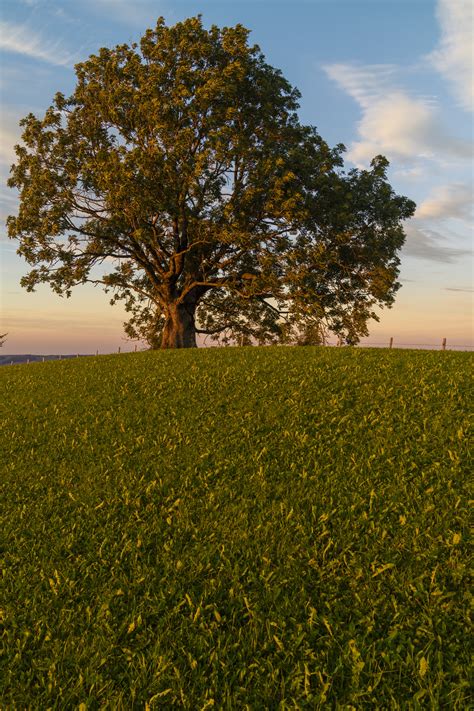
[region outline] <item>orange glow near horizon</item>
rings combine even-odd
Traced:
[[[8,337],[1,351],[1,355],[26,353],[39,354],[103,353],[117,352],[119,347],[122,352],[133,351],[136,345],[124,335],[123,324],[128,316],[121,305],[111,307],[108,302],[108,296],[99,290],[85,287],[76,289],[71,299],[62,299],[45,288],[38,289],[38,294],[29,294],[21,289],[15,299],[15,307],[8,312],[8,317],[3,319],[0,332],[8,332]],[[472,299],[470,294],[463,291],[442,291],[437,300],[431,289],[423,289],[414,284],[407,284],[398,294],[394,308],[380,311],[380,323],[373,321],[369,324],[370,337],[362,339],[361,344],[388,344],[392,336],[396,345],[439,345],[445,337],[449,346],[473,347],[474,335],[472,327]],[[137,348],[143,348],[144,344],[137,343]],[[213,345],[209,339],[207,345]]]

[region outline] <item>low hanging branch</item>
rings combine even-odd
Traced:
[[[368,171],[343,171],[343,145],[330,149],[313,127],[300,124],[297,114],[299,94],[276,69],[267,64],[259,48],[248,43],[249,32],[243,27],[205,29],[199,16],[168,28],[162,18],[135,44],[105,49],[76,66],[77,85],[69,99],[58,93],[42,120],[30,114],[21,122],[24,130],[8,185],[20,191],[19,212],[8,219],[9,236],[19,243],[19,252],[33,268],[21,282],[31,292],[39,282],[48,282],[57,293],[69,295],[75,284],[97,283],[112,293],[112,303],[122,299],[130,316],[126,329],[128,336],[145,338],[155,348],[195,347],[197,334],[239,336],[265,343],[302,338],[325,329],[352,344],[365,334],[375,306],[391,306],[398,287],[398,253],[404,241],[402,221],[414,213],[414,202],[394,194],[386,179],[387,160],[377,156]]]

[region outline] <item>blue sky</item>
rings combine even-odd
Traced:
[[[242,23],[252,31],[251,39],[260,46],[269,63],[277,67],[302,93],[300,118],[314,125],[329,144],[344,143],[347,148],[347,166],[367,166],[373,156],[382,152],[391,162],[389,177],[395,189],[417,201],[416,217],[407,223],[407,241],[402,253],[402,287],[393,310],[381,312],[381,323],[372,325],[369,342],[384,342],[392,335],[398,343],[439,343],[444,336],[452,344],[473,344],[472,315],[472,250],[473,149],[472,2],[464,0],[206,0],[128,0],[3,0],[0,18],[0,171],[2,279],[0,332],[10,333],[2,353],[92,352],[134,348],[124,340],[122,325],[125,316],[119,307],[109,307],[108,297],[93,288],[77,287],[70,300],[61,299],[45,286],[28,295],[18,284],[28,267],[15,253],[15,244],[6,240],[4,221],[16,208],[16,195],[4,185],[14,158],[12,147],[19,139],[18,119],[30,112],[42,115],[56,92],[70,93],[75,85],[74,64],[103,47],[135,41],[163,14],[168,25],[200,13],[205,24],[230,25]]]

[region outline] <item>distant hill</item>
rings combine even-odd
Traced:
[[[75,358],[78,356],[73,354],[67,355],[45,355],[23,354],[16,354],[14,355],[0,355],[0,366],[3,365],[19,364],[31,362],[40,362],[50,360],[55,360]],[[82,353],[80,357],[82,357]]]

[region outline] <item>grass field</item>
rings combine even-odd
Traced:
[[[470,355],[465,353],[314,348],[245,348],[132,354],[6,367],[0,370],[1,404],[3,647],[1,709],[208,709],[430,708],[463,709],[470,707],[468,679],[468,404]]]

